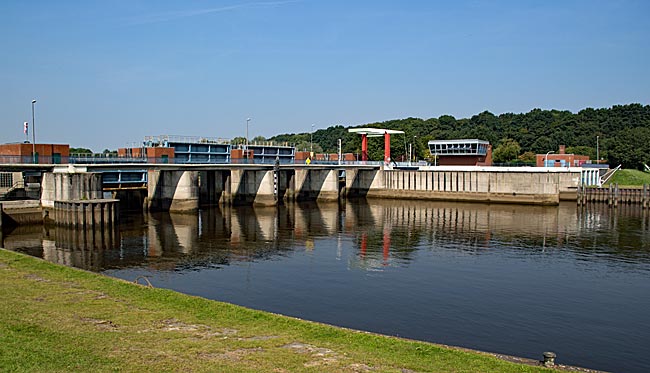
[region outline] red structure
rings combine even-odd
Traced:
[[[566,154],[565,149],[566,149],[565,145],[560,145],[557,153],[551,152],[547,154],[536,154],[536,166],[539,167],[579,167],[583,164],[589,162],[589,156],[581,155],[570,154]]]
[[[368,137],[384,137],[384,162],[388,163],[391,160],[390,155],[390,134],[403,134],[405,133],[402,131],[385,129],[369,128],[355,128],[347,130],[352,133],[357,133],[361,135],[362,144],[361,149],[362,161],[368,161]]]
[[[0,144],[0,163],[21,163],[26,164],[30,163],[45,164],[55,164],[68,163],[69,153],[69,144],[42,144],[20,143],[12,144]]]
[[[146,158],[148,163],[173,163],[174,155],[174,148],[164,147],[141,147],[137,148],[118,148],[118,157],[137,158]]]

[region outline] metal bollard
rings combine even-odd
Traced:
[[[544,352],[543,355],[543,362],[542,360],[543,365],[547,367],[551,367],[555,366],[555,362],[556,354],[553,352]]]

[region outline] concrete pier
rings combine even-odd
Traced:
[[[199,171],[179,170],[148,170],[148,186],[147,208],[152,211],[191,212],[198,210],[199,206],[199,187],[198,183]]]
[[[101,173],[80,172],[75,173],[71,172],[65,173],[61,172],[55,173],[44,173],[42,182],[41,204],[43,208],[48,209],[54,208],[54,202],[57,201],[91,199],[101,199],[103,195],[102,182],[102,177]]]
[[[332,169],[317,169],[303,168],[295,170],[295,195],[297,200],[337,201],[339,197],[339,189],[338,170]]]
[[[119,218],[119,200],[115,199],[96,199],[94,200],[81,200],[55,201],[54,205],[53,218],[54,223],[62,226],[77,227],[87,229],[93,229],[114,226],[117,222]],[[52,218],[52,213],[49,217]]]
[[[234,205],[247,205],[272,206],[277,204],[277,199],[275,195],[274,180],[274,170],[254,170],[232,169],[230,179],[230,191],[228,203]]]

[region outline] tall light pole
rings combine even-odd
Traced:
[[[310,156],[312,156],[313,152],[313,133],[315,124],[313,124],[311,125],[310,140]]]
[[[408,148],[409,152],[409,156],[408,154],[409,159],[408,164],[410,167],[412,160],[412,143],[407,144],[410,146]]]
[[[598,165],[600,163],[599,160],[600,159],[599,156],[599,137],[597,134],[597,155],[596,160]]]
[[[248,149],[249,141],[249,123],[251,120],[251,118],[247,118],[246,121],[246,150]]]
[[[544,161],[544,167],[546,167],[547,163],[548,156],[550,153],[554,153],[554,151],[550,151],[546,153]]]
[[[417,155],[417,135],[414,135],[413,138],[413,143],[415,146],[415,154],[411,154],[413,155],[413,159],[415,162]]]
[[[35,149],[35,105],[36,101],[35,99],[31,101],[32,105],[32,127],[33,143],[32,141],[33,147],[33,163],[36,164],[37,162],[36,154]]]

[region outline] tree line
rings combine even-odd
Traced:
[[[535,154],[544,154],[550,151],[557,152],[560,145],[565,145],[567,153],[587,155],[594,161],[598,155],[601,160],[615,166],[622,164],[624,168],[643,169],[643,164],[650,164],[650,106],[635,103],[596,109],[587,108],[575,113],[568,111],[533,109],[527,113],[506,113],[498,115],[485,111],[469,118],[458,119],[450,115],[444,115],[437,118],[421,119],[412,117],[373,123],[352,127],[336,125],[310,133],[280,134],[267,140],[295,143],[297,148],[332,153],[338,152],[338,139],[342,139],[342,152],[360,154],[361,150],[360,135],[348,132],[349,128],[367,127],[391,129],[404,131],[405,135],[393,135],[391,139],[391,154],[393,159],[398,161],[407,159],[412,145],[413,159],[432,159],[427,144],[429,140],[474,139],[488,140],[493,148],[493,161],[497,163],[518,162],[534,162]],[[368,152],[370,160],[382,160],[384,148],[383,138],[368,138]]]

